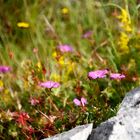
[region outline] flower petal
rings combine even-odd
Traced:
[[[125,77],[125,75],[118,73],[111,73],[110,76],[111,79],[124,79]]]
[[[60,85],[60,83],[51,81],[46,81],[48,82],[43,82],[38,85],[45,88],[58,88]]]
[[[83,97],[82,96],[81,101],[81,102],[84,107],[86,103],[87,105],[87,100]]]
[[[73,101],[75,105],[80,106],[81,106],[81,103],[76,97]]]
[[[61,45],[57,47],[59,48],[58,49],[62,52],[64,53],[65,52],[72,52],[73,50],[73,48],[71,46],[67,45]]]
[[[92,71],[88,73],[88,77],[92,79],[102,78],[106,77],[106,74],[108,74],[108,70],[104,69],[106,70],[100,70]]]

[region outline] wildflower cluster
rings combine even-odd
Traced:
[[[56,50],[53,54],[53,56],[57,62],[59,66],[60,67],[64,69],[62,70],[66,72],[65,75],[62,75],[52,74],[52,77],[55,79],[59,79],[59,81],[63,79],[64,82],[66,80],[67,82],[67,76],[68,78],[70,74],[74,72],[75,61],[74,63],[68,56],[69,56],[74,53],[74,50],[72,46],[65,44],[64,45],[60,45],[56,47]],[[61,69],[60,72],[61,73],[62,73]]]
[[[88,77],[92,79],[103,78],[105,78],[107,75],[108,73],[110,76],[110,78],[113,79],[121,79],[125,78],[125,75],[124,74],[116,73],[111,73],[109,74],[109,70],[105,70],[107,69],[103,70],[100,70],[92,71],[88,73]]]
[[[87,100],[86,99],[82,97],[81,100],[80,100],[76,98],[73,100],[74,104],[78,106],[83,106],[83,107],[87,104]]]
[[[4,140],[23,139],[31,140],[36,139],[40,140],[70,129],[78,125],[94,123],[94,128],[103,121],[115,115],[125,93],[134,87],[138,86],[140,82],[139,74],[140,68],[140,61],[139,56],[140,52],[134,48],[131,52],[128,47],[139,45],[139,38],[135,38],[135,34],[132,34],[132,23],[135,24],[130,17],[131,9],[129,5],[125,5],[126,9],[120,7],[124,7],[123,3],[119,6],[101,1],[80,1],[76,0],[60,1],[43,0],[41,1],[26,1],[22,2],[4,1],[1,2],[1,11],[7,11],[4,13],[0,13],[2,19],[0,26],[1,31],[0,40],[0,139]],[[115,18],[109,15],[112,10],[117,12],[117,20],[119,24],[119,29],[116,24],[112,24]],[[119,16],[116,8],[121,9]],[[112,5],[117,7],[109,8]],[[113,40],[119,40],[117,43]]]
[[[117,17],[120,21],[120,26],[121,30],[120,34],[119,43],[118,43],[120,47],[120,51],[123,53],[128,53],[129,51],[129,49],[128,44],[130,39],[130,35],[132,31],[132,25],[130,17],[128,11],[125,9],[121,9],[121,15],[120,15]]]

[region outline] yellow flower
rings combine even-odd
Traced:
[[[131,29],[130,25],[126,24],[128,25],[125,25],[125,31],[130,32],[132,32],[132,27]]]
[[[0,79],[0,90],[1,92],[4,88],[3,80],[2,82]]]
[[[120,48],[119,48],[122,54],[123,53],[128,53],[129,51],[129,49],[128,44],[130,39],[130,35],[132,31],[132,27],[131,20],[129,16],[129,12],[125,9],[123,9],[122,8],[121,13],[117,18],[120,20],[120,25],[122,26],[120,26],[122,30],[120,34],[118,46],[119,44]]]
[[[55,74],[51,74],[51,79],[55,81],[60,81],[61,78],[60,75],[53,73]]]
[[[55,59],[57,56],[57,52],[56,51],[52,53],[52,55]]]
[[[5,89],[4,93],[7,94],[9,94],[9,90],[7,89]]]
[[[68,76],[73,70],[75,66],[75,64],[73,62],[69,61],[66,63],[67,73]]]
[[[59,59],[59,61],[58,61],[61,66],[64,66],[65,64],[64,57],[62,55]]]
[[[129,51],[129,49],[128,45],[129,39],[128,35],[124,32],[121,32],[120,37],[119,44],[121,52],[122,53],[128,53]]]
[[[23,28],[29,28],[29,23],[25,22],[18,22],[17,25],[18,27]]]
[[[0,79],[0,88],[2,88],[4,84],[3,83]]]
[[[124,9],[121,10],[121,15],[117,16],[119,17],[117,18],[121,20],[121,22],[127,22],[128,20],[128,15],[126,10]]]
[[[65,7],[61,9],[63,10],[61,11],[63,15],[64,14],[68,14],[69,13],[69,9]]]
[[[118,16],[118,20],[119,18],[122,24],[120,25],[122,25],[122,29],[127,32],[131,32],[132,31],[131,22],[131,18],[130,20],[128,12],[124,9],[121,10],[121,15]]]
[[[39,62],[35,65],[37,66],[37,70],[40,71],[42,70],[42,66],[41,62]]]
[[[4,103],[7,104],[11,104],[12,100],[10,93],[11,92],[7,89],[6,89],[2,92],[5,94],[1,94],[1,98]]]

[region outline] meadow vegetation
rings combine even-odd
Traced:
[[[122,100],[126,92],[140,85],[140,42],[139,3],[135,0],[29,0],[0,0],[0,60],[0,139],[3,140],[42,139],[70,129],[78,125],[93,123],[95,127],[102,122],[115,115]]]

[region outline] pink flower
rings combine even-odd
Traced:
[[[61,52],[65,53],[66,52],[72,52],[73,50],[73,48],[71,46],[67,45],[60,45],[59,47],[58,45],[58,48]]]
[[[40,103],[40,100],[35,98],[32,98],[28,101],[30,102],[32,106],[34,106]]]
[[[11,68],[8,66],[0,66],[0,73],[5,73],[11,71]]]
[[[84,38],[88,38],[91,37],[93,32],[92,31],[88,31],[84,33],[82,37]]]
[[[81,100],[80,100],[76,98],[73,100],[74,104],[78,106],[85,106],[86,103],[87,105],[87,100],[86,99],[82,97]]]
[[[107,77],[106,76],[107,73],[108,75],[108,70],[106,69],[104,70],[100,70],[92,71],[88,73],[88,77],[92,79],[103,78]]]
[[[118,73],[111,73],[110,76],[111,79],[121,79],[125,78],[125,75]]]
[[[84,107],[86,103],[87,105],[87,100],[86,99],[82,97],[81,100],[82,107],[83,105]]]
[[[60,83],[52,81],[45,81],[47,82],[43,82],[38,85],[45,88],[50,88],[48,89],[53,88],[58,88],[60,85]]]
[[[81,101],[79,99],[75,98],[73,101],[75,105],[80,106],[81,106]]]

